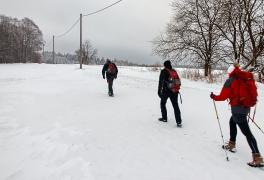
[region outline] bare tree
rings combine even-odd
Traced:
[[[39,51],[42,49],[43,40],[42,37],[42,33],[34,22],[28,18],[24,18],[23,20],[22,18],[22,29],[23,37],[22,43],[23,59],[27,62],[33,62],[37,61],[37,62],[41,59],[32,59],[33,56],[38,57],[33,53]]]
[[[225,40],[222,44],[224,48],[222,48],[225,57],[229,63],[234,62],[234,61],[242,64],[244,69],[252,69],[251,67],[256,66],[255,71],[259,73],[259,79],[261,82],[261,79],[264,74],[264,70],[260,66],[262,67],[263,62],[264,40],[264,0],[222,0],[223,6],[221,11],[221,15],[222,19],[216,25],[221,32],[222,36]]]
[[[167,27],[166,33],[161,35],[154,40],[154,53],[155,53],[161,56],[165,59],[174,59],[174,61],[179,62],[183,60],[198,64],[204,68],[204,75],[206,76],[210,75],[212,66],[217,64],[221,59],[219,52],[220,47],[220,43],[222,40],[219,29],[215,25],[219,20],[220,16],[220,12],[222,4],[217,1],[213,0],[186,0],[182,3],[178,3],[178,1],[174,1],[172,6],[175,12],[175,13],[171,21]]]
[[[245,11],[245,14],[244,21],[247,32],[248,38],[249,40],[247,45],[248,47],[246,50],[247,53],[243,54],[243,56],[247,61],[245,68],[249,67],[250,65],[254,65],[253,66],[258,64],[258,59],[262,54],[263,56],[264,46],[264,18],[263,20],[264,14],[264,0],[242,0]]]
[[[264,11],[263,0],[224,0],[223,3],[222,14],[222,18],[220,22],[215,25],[221,30],[222,35],[225,40],[224,44],[225,46],[226,56],[232,61],[236,61],[241,63],[245,65],[244,68],[248,68],[249,66],[253,66],[258,64],[258,59],[263,55],[264,45],[263,46],[264,40],[263,41],[264,31],[264,22],[263,24]]]
[[[97,56],[98,51],[92,47],[92,45],[89,40],[87,40],[83,43],[82,52],[82,60],[83,64],[90,64],[95,63]],[[79,51],[81,50],[77,50],[76,53],[79,57]]]
[[[0,18],[0,63],[32,62],[40,62],[40,57],[39,52],[42,48],[43,40],[42,33],[36,24],[31,20],[27,18],[22,19],[21,21],[15,18],[7,17],[2,15]]]

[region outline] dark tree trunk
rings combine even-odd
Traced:
[[[211,75],[211,67],[209,63],[207,61],[204,66],[204,76],[207,77]]]

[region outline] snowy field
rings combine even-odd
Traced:
[[[213,85],[200,82],[193,82],[183,79],[182,95],[183,103],[180,107],[182,112],[183,128],[177,128],[170,101],[167,105],[169,121],[165,124],[157,120],[160,116],[159,99],[157,95],[157,91],[159,72],[151,72],[144,68],[138,68],[120,67],[118,77],[114,84],[115,97],[107,97],[107,82],[102,79],[101,70],[102,66],[84,66],[83,70],[78,69],[79,65],[12,64],[7,65],[0,65],[0,180],[195,180],[240,180],[264,180],[264,170],[247,166],[247,162],[252,159],[249,147],[244,136],[238,130],[237,147],[237,153],[228,153],[230,161],[226,162],[224,152],[221,148],[222,142],[214,110],[212,101],[209,97],[210,91],[219,92],[222,84]],[[225,140],[229,139],[229,129],[228,124],[230,113],[230,108],[226,102],[217,103]],[[264,129],[264,85],[258,85],[260,95],[256,118],[257,123]],[[251,128],[258,142],[260,150],[264,156],[264,135],[250,122]]]

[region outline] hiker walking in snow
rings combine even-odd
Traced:
[[[103,79],[105,79],[105,75],[106,75],[108,86],[108,94],[109,96],[113,96],[114,95],[113,90],[113,82],[115,78],[116,80],[118,72],[117,66],[108,59],[107,60],[103,67],[102,72]]]
[[[253,160],[247,164],[254,167],[258,167],[263,165],[263,159],[258,149],[257,142],[250,129],[247,121],[247,117],[249,113],[251,107],[255,106],[257,99],[257,91],[254,79],[253,74],[248,72],[243,71],[240,69],[238,63],[229,67],[228,70],[229,77],[226,81],[221,91],[220,95],[216,95],[212,92],[210,96],[213,100],[218,101],[223,101],[229,99],[231,107],[231,111],[232,115],[229,122],[230,130],[230,138],[229,142],[225,145],[223,145],[223,148],[235,153],[237,130],[237,124],[241,131],[245,136],[250,147],[252,152]]]
[[[181,113],[178,104],[178,99],[179,91],[181,84],[180,78],[179,77],[177,73],[172,67],[171,62],[168,60],[164,62],[164,69],[162,70],[161,71],[159,79],[158,92],[158,96],[161,98],[160,105],[162,116],[159,120],[160,121],[167,122],[167,113],[166,104],[169,97],[171,99],[172,105],[174,109],[175,119],[176,119],[177,127],[181,127],[182,120],[181,117]]]

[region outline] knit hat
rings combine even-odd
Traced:
[[[229,73],[227,74],[231,74],[235,69],[235,68],[239,68],[239,64],[238,63],[234,63],[236,64],[233,64],[229,67],[227,71]]]
[[[235,69],[234,65],[231,65],[227,70],[228,74],[231,74],[234,70]]]
[[[164,62],[164,67],[167,68],[172,69],[172,66],[170,61],[168,60]]]

